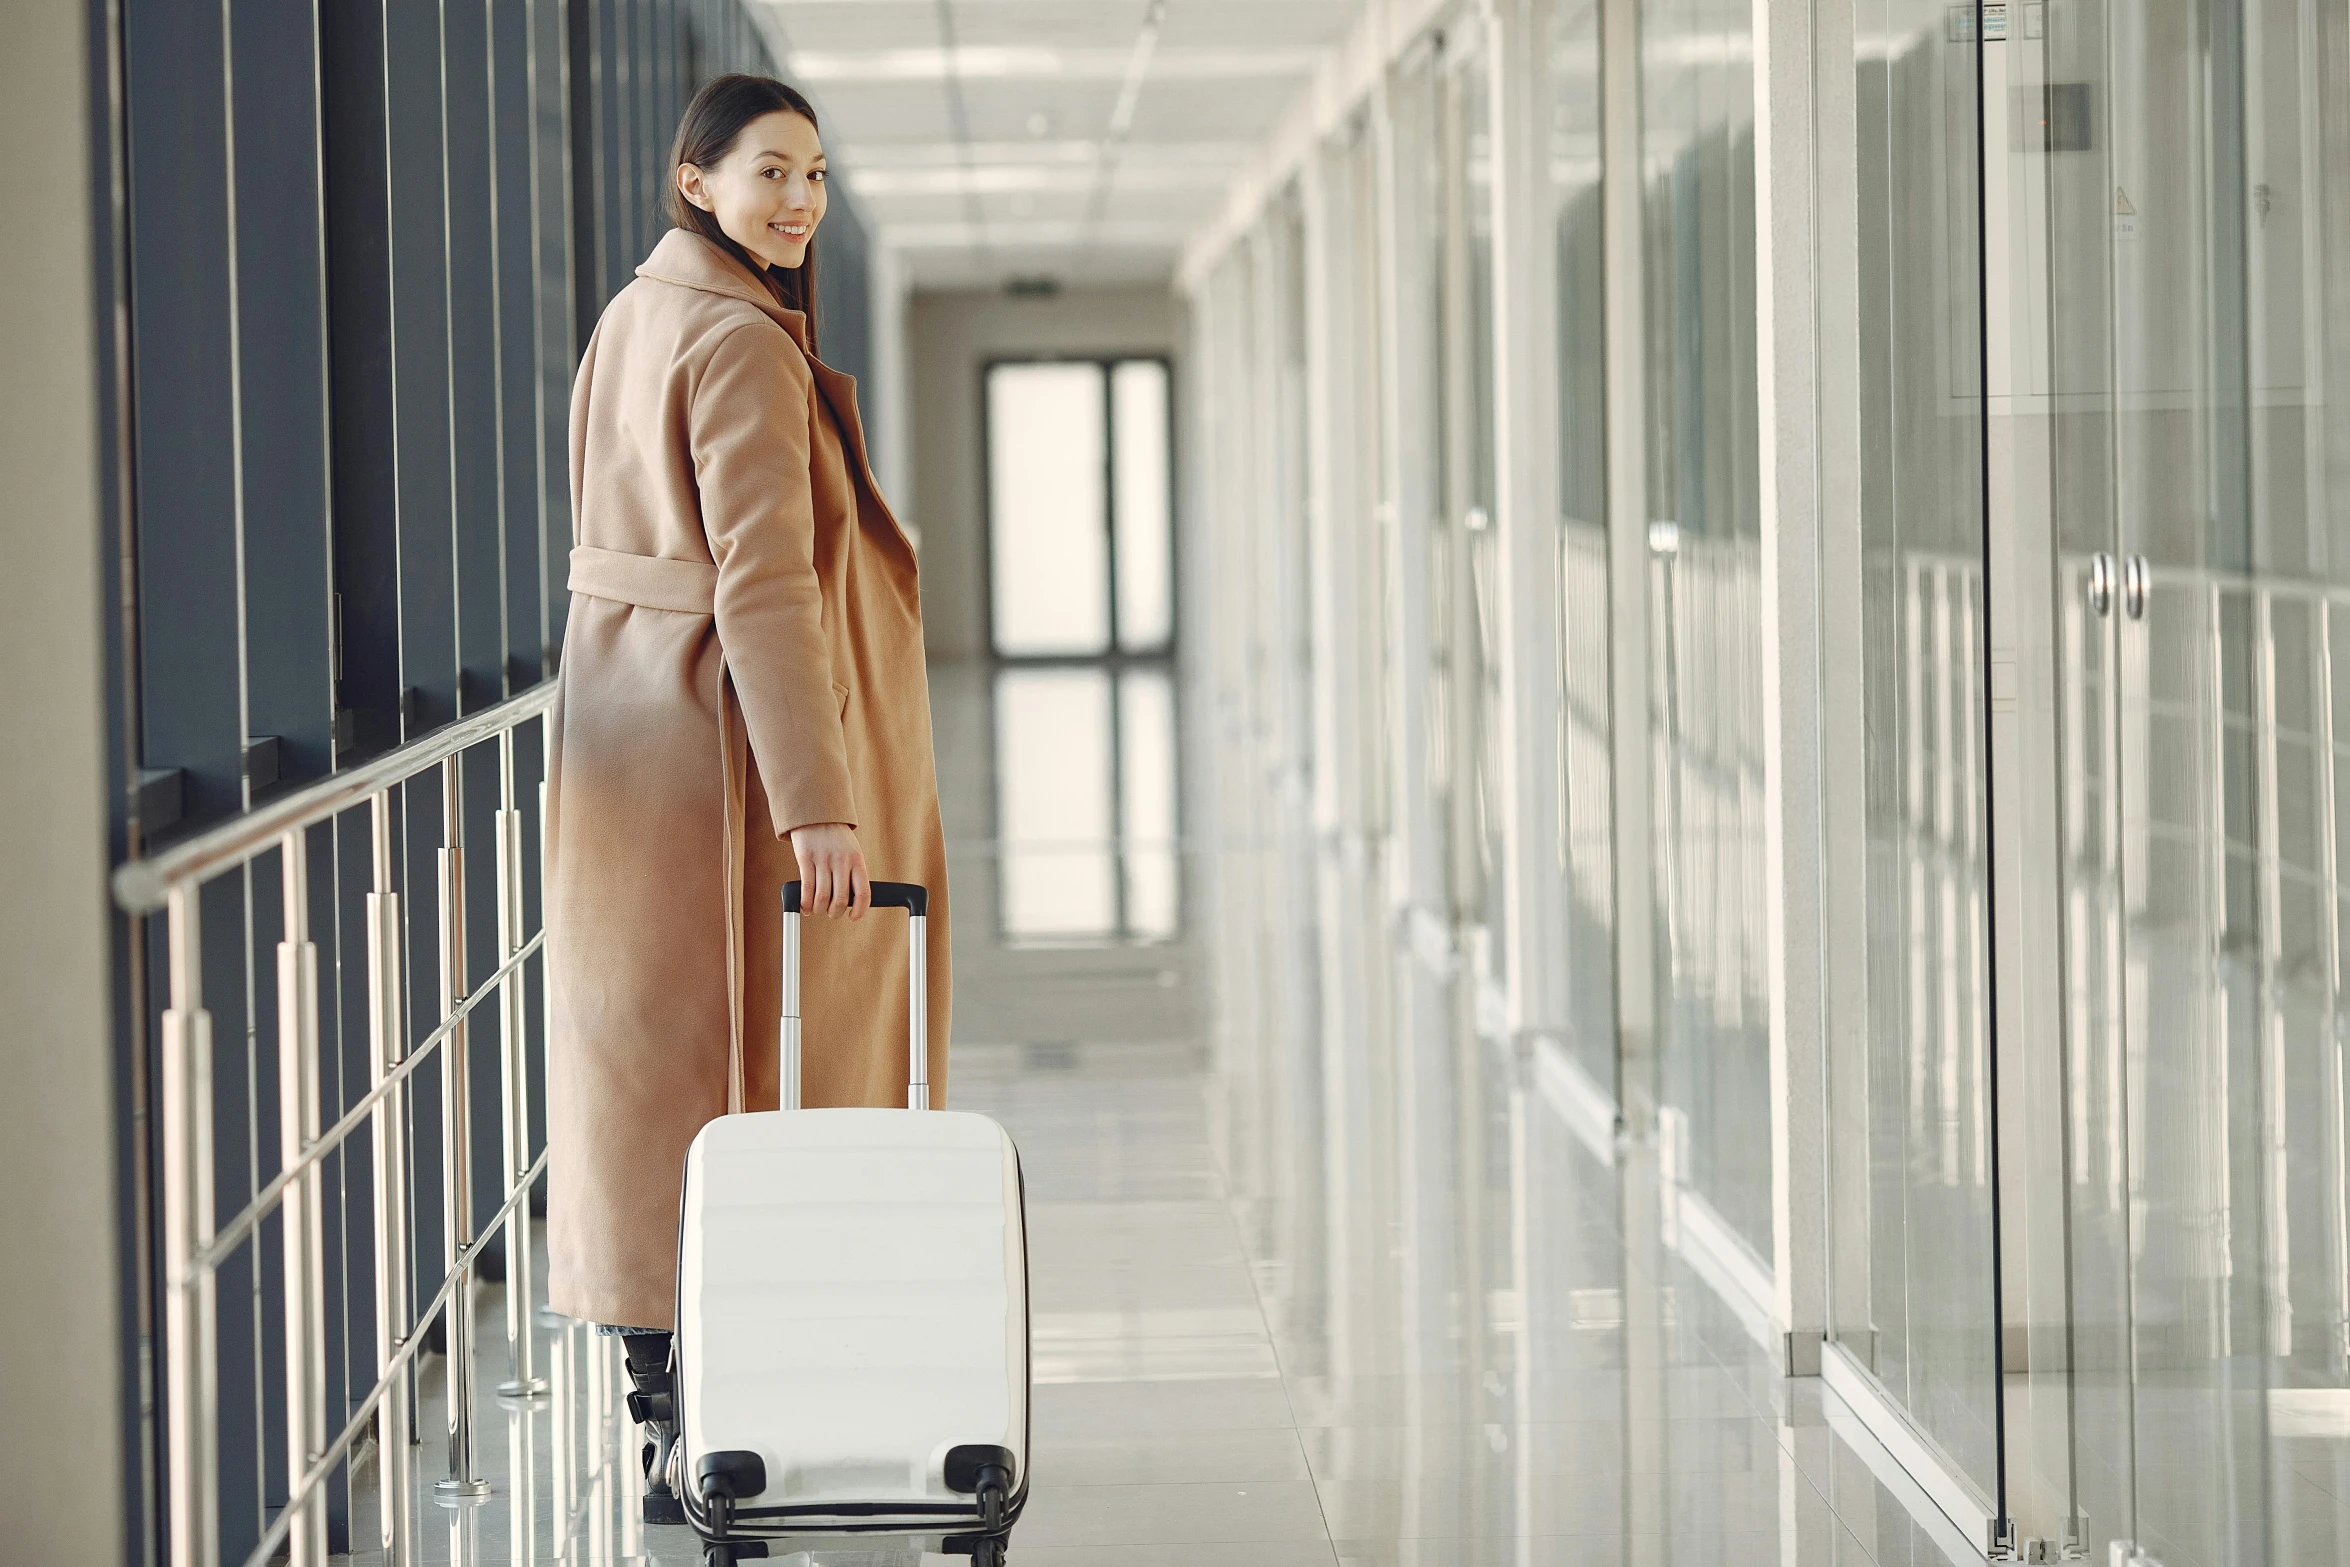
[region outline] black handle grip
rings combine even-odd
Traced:
[[[875,881],[869,883],[872,908],[904,907],[914,917],[927,917],[927,889],[919,884]],[[788,915],[801,913],[801,882],[793,881],[785,884],[782,890],[783,908]]]

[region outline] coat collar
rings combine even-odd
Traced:
[[[803,313],[784,306],[730,254],[703,236],[685,229],[670,229],[635,272],[639,277],[723,295],[753,304],[781,324],[804,353],[810,355],[806,319]]]
[[[855,378],[824,364],[809,348],[805,313],[785,307],[730,254],[702,236],[684,229],[672,229],[659,241],[650,256],[636,270],[638,277],[736,298],[756,306],[782,325],[806,358],[819,393],[834,412],[850,460],[867,490],[890,518],[891,530],[911,560],[916,551],[882,498],[872,472],[856,398]]]

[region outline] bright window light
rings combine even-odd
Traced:
[[[1109,542],[1103,520],[1106,503],[1104,378],[1097,364],[998,364],[989,371],[987,389],[990,529],[994,641],[998,653],[1010,656],[1094,656],[1110,650],[1110,619],[1106,591]]]
[[[1176,717],[1171,673],[1162,666],[1131,667],[1121,676],[1119,717],[1121,822],[1125,844],[1126,934],[1143,940],[1167,940],[1177,935],[1180,923],[1177,829]]]
[[[1118,638],[1124,652],[1153,652],[1167,647],[1172,635],[1170,468],[1168,445],[1168,378],[1165,364],[1133,359],[1117,364],[1112,373],[1112,399]]]
[[[1003,926],[1007,937],[1017,940],[1097,940],[1116,933],[1118,892],[1114,848],[1113,734],[1110,674],[1100,667],[1002,670],[995,683]]]

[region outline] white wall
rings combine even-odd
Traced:
[[[913,419],[912,492],[903,510],[921,532],[925,633],[929,658],[935,663],[984,657],[988,653],[981,408],[983,367],[988,360],[1023,356],[1129,354],[1178,356],[1183,308],[1170,290],[1139,289],[1072,290],[1051,297],[1016,297],[994,292],[938,292],[913,294],[908,313],[905,354]],[[1176,396],[1181,398],[1182,368],[1178,362]]]
[[[101,509],[91,239],[84,215],[91,185],[86,20],[82,0],[15,0],[0,58],[0,210],[49,217],[0,225],[0,539],[9,567],[0,573],[0,918],[0,1200],[0,1520],[0,1556],[13,1563],[124,1561],[116,1249],[115,1124],[108,1001]]]

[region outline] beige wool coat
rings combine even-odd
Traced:
[[[824,821],[854,824],[872,877],[927,885],[931,1097],[944,1104],[951,1001],[944,870],[915,555],[872,480],[851,380],[808,353],[806,325],[716,244],[679,229],[669,233],[604,312],[577,373],[570,432],[574,525],[570,612],[551,731],[546,921],[554,1022],[548,1045],[550,1301],[572,1318],[651,1328],[671,1327],[682,1160],[698,1129],[730,1108],[777,1105],[782,885],[798,875],[788,831]],[[859,920],[803,920],[803,1102],[811,1106],[904,1106],[908,1078],[906,917],[882,910]]]

